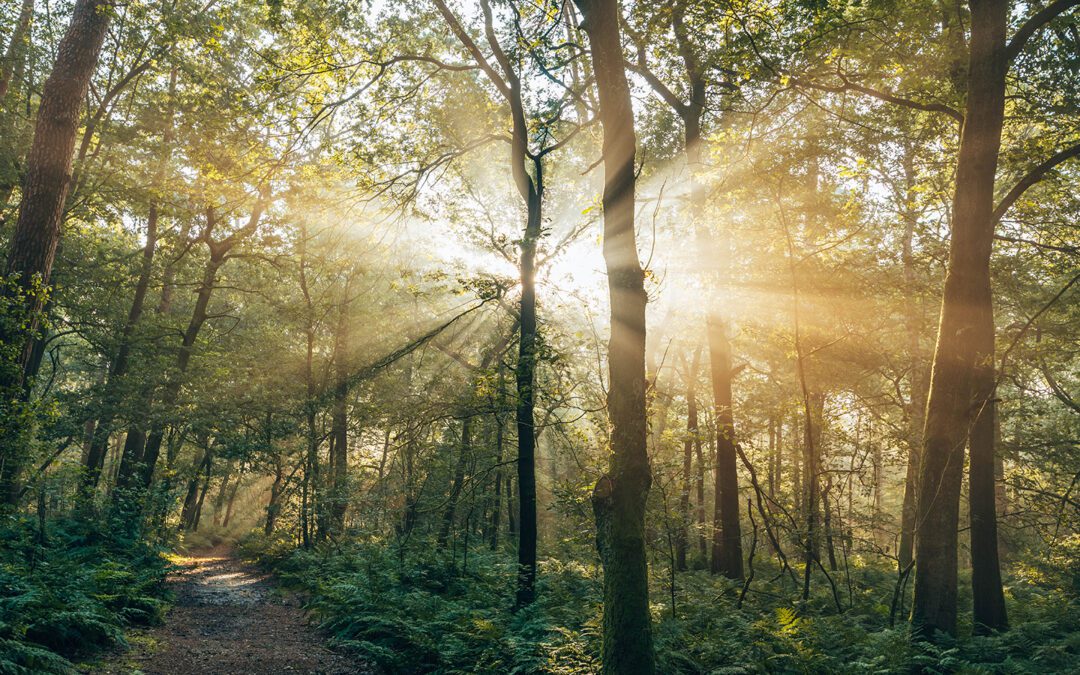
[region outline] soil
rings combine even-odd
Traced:
[[[177,600],[167,614],[164,625],[129,635],[130,649],[103,662],[84,666],[81,672],[98,674],[195,675],[266,675],[284,673],[335,675],[376,673],[370,667],[329,650],[323,637],[308,622],[297,598],[277,587],[268,575],[239,560],[227,548],[190,553],[183,561],[181,569],[167,580]]]

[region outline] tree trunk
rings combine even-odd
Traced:
[[[830,502],[830,498],[833,485],[831,473],[826,478],[825,486],[822,492],[823,525],[826,542],[829,570],[835,572],[838,568],[834,542],[834,535],[832,525],[832,514]]]
[[[929,384],[928,375],[920,339],[922,332],[921,309],[917,301],[918,293],[913,248],[915,227],[917,223],[917,216],[910,208],[904,211],[905,229],[902,256],[905,286],[905,318],[910,362],[910,397],[908,414],[909,426],[909,448],[901,517],[901,532],[898,547],[898,568],[901,572],[909,567],[912,561],[915,535],[919,470]],[[916,178],[913,163],[913,149],[906,148],[904,162],[906,190],[905,200],[909,203],[915,198]]]
[[[336,377],[331,425],[332,453],[330,460],[331,481],[330,508],[330,533],[336,536],[344,531],[345,517],[348,504],[348,421],[347,412],[349,367],[348,354],[348,303],[342,303],[335,339],[335,373]],[[346,283],[345,293],[347,299],[349,292],[349,285]]]
[[[514,482],[511,476],[507,474],[506,479],[506,488],[508,527],[508,535],[512,540],[516,540],[518,532],[517,523],[517,518],[516,497],[514,487]]]
[[[218,255],[212,254],[206,267],[189,324],[184,334],[173,372],[164,386],[159,406],[159,413],[166,413],[175,408],[187,369],[194,351],[195,342],[208,315],[208,305],[215,286],[217,272],[224,261],[224,254]],[[165,421],[157,420],[152,424],[141,452],[136,447],[131,449],[137,453],[129,456],[126,444],[118,482],[119,487],[148,489],[151,484],[153,475],[165,433]]]
[[[500,465],[503,460],[503,424],[501,414],[497,412],[493,417],[496,426],[495,433],[495,459],[494,482],[492,500],[492,507],[489,536],[489,548],[494,551],[498,548],[500,526],[502,515],[502,499],[503,469]],[[497,406],[502,406],[502,370],[500,367],[500,382]]]
[[[1008,9],[1006,0],[972,0],[970,54],[966,111],[957,165],[949,259],[930,385],[920,482],[915,552],[915,595],[911,618],[920,636],[932,639],[936,630],[955,636],[957,619],[957,580],[959,503],[965,447],[978,416],[991,418],[992,378],[984,374],[993,370],[993,323],[989,263],[993,239],[994,183],[1004,115],[1005,78],[1008,64],[1005,41]],[[993,513],[992,433],[990,451],[984,446],[985,434],[975,434],[972,456],[973,511],[978,514],[979,534],[972,530],[973,552],[986,550],[986,536],[996,529]],[[996,598],[1002,591],[995,574],[987,573],[985,562],[997,567],[996,554],[992,561],[977,560],[979,583],[974,595]],[[993,626],[1005,618],[978,614],[975,623]],[[981,495],[989,495],[988,513]],[[981,467],[989,460],[989,473]],[[990,549],[996,553],[996,537]],[[976,607],[980,610],[987,605],[981,602]]]
[[[57,55],[52,71],[43,88],[33,139],[26,161],[26,172],[15,230],[9,245],[5,276],[15,279],[0,290],[10,304],[0,324],[0,343],[6,347],[0,355],[0,395],[7,404],[4,439],[0,444],[0,499],[11,506],[17,502],[19,493],[17,482],[25,457],[25,438],[17,430],[26,430],[19,413],[29,393],[27,371],[60,235],[65,201],[70,187],[71,166],[82,104],[99,57],[112,12],[110,4],[104,0],[77,0],[71,21],[57,48]]]
[[[266,517],[264,527],[264,535],[269,537],[273,534],[276,524],[277,518],[281,509],[281,499],[285,480],[283,467],[280,461],[275,463],[275,469],[274,480],[271,486],[271,491],[269,501],[266,508]]]
[[[820,513],[820,462],[821,457],[820,442],[825,396],[817,392],[810,392],[804,388],[804,413],[805,417],[803,455],[804,479],[803,514],[806,524],[804,547],[804,574],[802,598],[804,602],[809,599],[811,574],[814,564],[820,561],[820,544],[818,532]],[[799,353],[801,379],[805,388],[805,372],[801,364],[803,357]]]
[[[976,634],[987,634],[1009,628],[1001,578],[996,513],[995,448],[995,429],[996,405],[994,400],[995,372],[992,357],[989,363],[980,362],[977,367],[976,380],[978,389],[989,393],[981,404],[970,435],[969,484],[969,506],[974,630]],[[980,354],[985,349],[993,354],[993,325],[989,329],[989,340],[980,346]]]
[[[221,241],[213,241],[212,235],[216,225],[216,216],[213,207],[207,207],[205,241],[211,253],[198,291],[194,309],[182,339],[173,371],[167,379],[160,400],[159,413],[165,416],[172,412],[176,406],[194,350],[197,338],[208,316],[208,306],[215,287],[217,274],[221,266],[227,261],[229,252],[245,237],[254,232],[269,201],[269,196],[265,192],[259,195],[246,225]],[[128,458],[128,472],[124,473],[122,462],[118,484],[148,489],[151,485],[165,432],[165,423],[159,419],[152,424],[141,454]]]
[[[448,541],[454,524],[458,503],[464,484],[469,455],[471,454],[471,440],[470,436],[471,418],[467,411],[462,419],[460,443],[457,458],[455,462],[449,497],[443,515],[443,521],[438,535],[437,542],[440,548],[444,547]]]
[[[220,528],[226,500],[230,485],[230,480],[232,476],[234,463],[230,460],[227,464],[219,486],[218,491],[213,501],[213,525]]]
[[[611,428],[611,455],[609,471],[595,485],[593,496],[598,546],[604,574],[604,592],[602,672],[622,675],[654,673],[655,666],[649,605],[647,563],[645,541],[645,508],[652,475],[646,450],[647,420],[645,361],[646,333],[644,275],[638,257],[634,230],[636,140],[629,86],[625,74],[620,34],[620,10],[618,0],[575,0],[585,17],[582,25],[590,40],[599,99],[599,116],[603,129],[603,156],[605,168],[603,249],[608,277],[611,319],[610,323],[608,412]]]
[[[18,18],[9,43],[0,66],[0,106],[6,97],[11,83],[16,70],[21,70],[21,65],[24,61],[29,43],[30,29],[34,6],[34,0],[23,0]]]
[[[236,498],[242,477],[242,466],[240,471],[233,482],[226,502],[226,506],[223,520],[221,526],[223,529],[227,530],[232,518]]]
[[[743,566],[737,468],[737,457],[732,410],[730,343],[726,335],[726,326],[713,316],[708,329],[715,412],[717,445],[715,465],[715,488],[716,500],[714,516],[714,533],[711,570],[732,579],[743,579]]]
[[[711,369],[716,427],[717,451],[715,462],[715,495],[711,571],[733,579],[743,579],[740,509],[738,490],[737,457],[733,412],[731,346],[727,331],[727,324],[720,310],[718,293],[708,293],[706,304],[706,327]],[[726,284],[729,273],[729,257],[727,236],[722,236],[716,242],[703,225],[706,194],[701,176],[704,170],[703,155],[705,151],[701,123],[707,101],[707,70],[698,58],[685,23],[685,3],[677,2],[672,5],[672,26],[685,72],[690,95],[689,102],[676,109],[684,124],[684,149],[690,174],[690,203],[701,270],[713,270],[715,274],[706,280],[706,288],[718,288]]]
[[[705,480],[706,472],[705,455],[703,451],[703,440],[699,429],[695,442],[695,450],[697,470],[696,475],[696,513],[695,518],[698,528],[698,541],[699,555],[703,565],[708,561],[708,538],[706,534],[706,507]]]
[[[201,488],[195,509],[194,516],[191,527],[191,531],[197,531],[201,520],[201,516],[206,496],[209,490],[211,475],[211,465],[208,459],[205,466],[205,472]]]
[[[695,446],[699,443],[698,434],[698,415],[696,395],[696,386],[701,350],[699,346],[695,351],[687,377],[687,427],[683,451],[683,483],[680,495],[680,519],[678,535],[676,542],[675,568],[680,571],[687,569],[687,556],[689,545],[689,527],[692,521],[692,515],[690,509],[690,496],[694,485],[693,464]]]
[[[537,322],[535,284],[535,257],[537,241],[541,233],[542,179],[542,165],[538,160],[535,164],[536,179],[527,192],[528,220],[521,246],[520,268],[522,287],[520,306],[520,337],[518,359],[515,373],[517,398],[516,417],[518,443],[517,475],[519,516],[518,521],[518,570],[515,606],[521,607],[531,603],[535,598],[535,588],[537,553],[537,534],[536,467],[535,394],[534,390],[536,362]]]
[[[182,530],[192,531],[195,524],[197,510],[200,504],[199,493],[200,477],[204,471],[209,475],[212,452],[207,447],[194,463],[192,476],[189,480],[182,508],[180,526]]]
[[[146,237],[140,269],[131,306],[120,337],[120,341],[106,378],[101,409],[86,461],[82,486],[83,493],[87,494],[97,487],[105,452],[121,396],[122,383],[128,371],[134,332],[141,318],[152,275],[158,236],[159,204],[155,194],[150,204],[147,219]],[[174,67],[170,75],[168,101],[160,152],[154,178],[154,190],[160,190],[163,184],[171,151],[173,132],[174,101],[177,78],[177,71]]]

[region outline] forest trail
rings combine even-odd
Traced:
[[[278,592],[269,575],[238,559],[226,547],[194,552],[184,557],[181,570],[170,576],[168,583],[176,598],[161,627],[136,632],[130,639],[131,649],[111,659],[91,666],[82,672],[100,674],[143,673],[147,675],[267,675],[281,673],[305,673],[327,675],[374,672],[366,667],[328,649],[323,638],[307,621],[297,599],[290,594]]]

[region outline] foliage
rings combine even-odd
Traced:
[[[393,673],[591,673],[598,670],[600,595],[596,564],[562,563],[549,558],[542,563],[541,588],[536,605],[515,613],[512,608],[513,561],[501,552],[470,551],[467,567],[432,548],[401,553],[384,544],[353,544],[339,548],[295,549],[285,541],[253,537],[245,541],[244,551],[308,597],[307,607],[336,644]],[[853,602],[840,614],[831,609],[829,590],[821,587],[805,607],[783,598],[795,595],[793,584],[771,564],[757,566],[759,577],[742,608],[735,606],[740,586],[698,571],[679,574],[675,617],[671,615],[662,572],[654,567],[654,625],[659,673],[957,673],[1067,673],[1080,667],[1080,639],[1073,628],[1080,617],[1080,600],[1015,579],[1009,585],[1010,609],[1018,619],[1011,632],[932,644],[913,641],[906,623],[889,627],[889,608],[882,603],[891,595],[894,578],[887,570],[866,566],[853,571]]]
[[[103,649],[125,646],[123,628],[134,625],[154,625],[161,622],[164,607],[163,582],[168,565],[160,550],[138,541],[119,539],[98,524],[66,519],[51,519],[43,532],[32,520],[8,517],[0,533],[0,619],[0,673],[26,675],[33,673],[68,673],[75,669],[69,659],[88,657]]]

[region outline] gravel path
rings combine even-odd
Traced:
[[[325,675],[373,673],[370,669],[328,649],[323,638],[307,622],[298,602],[290,594],[278,592],[266,574],[233,557],[225,549],[195,553],[186,559],[183,569],[171,577],[169,583],[176,596],[176,602],[167,615],[163,626],[135,633],[130,637],[131,649],[108,661],[90,666],[82,672],[100,674],[143,673],[147,675],[266,675],[282,673],[305,673]]]

